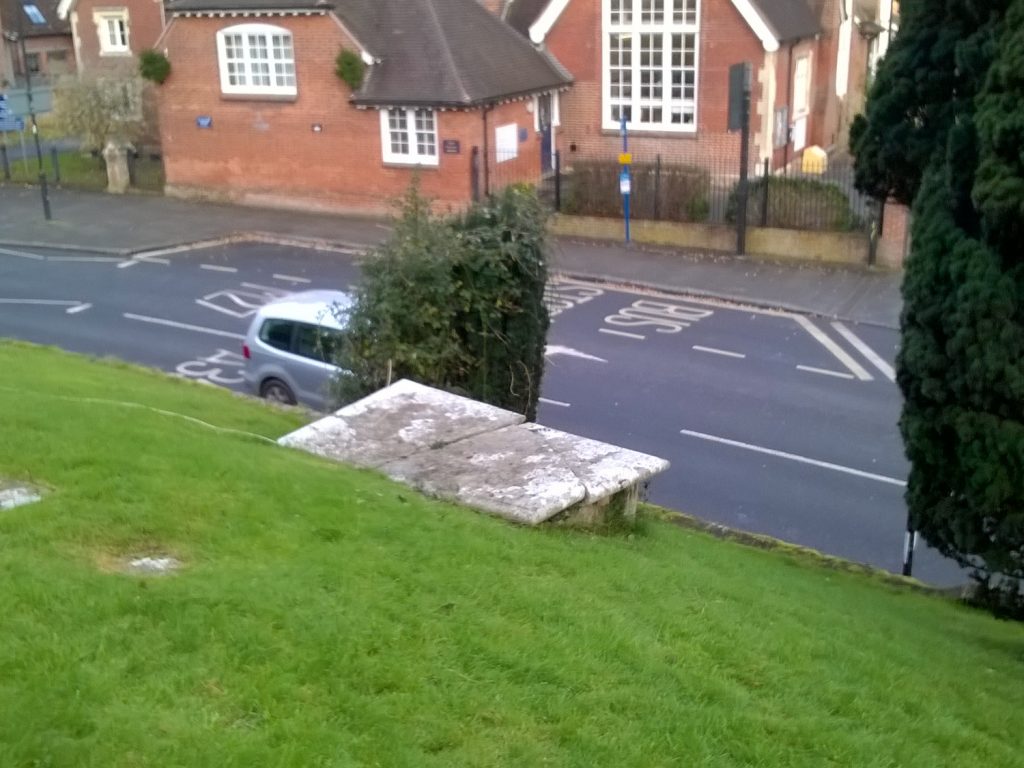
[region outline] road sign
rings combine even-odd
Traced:
[[[24,119],[20,117],[15,117],[8,114],[0,115],[0,132],[18,132],[23,131],[25,126]]]

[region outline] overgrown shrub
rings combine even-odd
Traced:
[[[351,50],[344,49],[339,52],[335,62],[336,66],[335,72],[337,76],[348,85],[352,91],[356,91],[361,87],[365,71],[365,64],[359,55]]]
[[[137,75],[132,77],[87,77],[69,78],[60,82],[54,92],[54,111],[57,125],[65,135],[79,137],[82,142],[82,148],[89,151],[101,151],[108,141],[133,142],[147,132],[146,118],[142,102],[143,83]]]
[[[708,170],[686,166],[662,165],[659,170],[655,163],[637,163],[631,166],[631,216],[638,219],[657,219],[680,222],[702,222],[707,220],[709,212],[710,175]],[[572,172],[566,175],[565,212],[580,215],[615,217],[622,216],[622,197],[619,184],[620,165],[613,162],[583,161],[573,163]]]
[[[780,176],[769,176],[748,180],[747,222],[749,226],[760,226],[827,231],[849,231],[857,228],[861,222],[851,209],[849,198],[837,184],[817,179],[799,178]],[[728,222],[733,223],[737,220],[738,202],[738,183],[732,187],[727,203],[726,216]],[[764,215],[764,207],[767,198],[767,219]]]
[[[140,52],[139,63],[139,72],[142,78],[146,79],[158,84],[164,83],[171,71],[171,64],[167,57],[162,53],[152,49],[148,49]]]
[[[346,314],[348,328],[337,362],[350,373],[339,380],[338,395],[347,403],[383,387],[389,379],[408,378],[525,414],[530,421],[535,418],[544,364],[544,349],[549,320],[543,297],[547,276],[544,209],[533,190],[515,186],[453,218],[436,217],[414,184],[403,200],[393,236],[367,260],[353,306]]]

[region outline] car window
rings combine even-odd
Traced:
[[[296,341],[296,353],[302,356],[320,361],[333,362],[340,344],[341,334],[334,330],[307,324],[298,324],[297,328]]]
[[[260,329],[259,336],[260,340],[272,347],[289,352],[291,348],[291,339],[294,322],[282,320],[269,319],[265,321]]]

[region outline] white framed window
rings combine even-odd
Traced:
[[[221,90],[225,94],[294,96],[297,91],[294,52],[291,33],[287,29],[265,24],[240,24],[217,31],[217,43]]]
[[[602,40],[603,74],[602,124],[605,129],[618,129],[623,114],[632,130],[696,132],[700,0],[602,0]]]
[[[439,165],[436,113],[431,109],[392,108],[380,111],[383,160],[387,163],[430,165]]]
[[[130,39],[129,14],[126,8],[99,10],[94,13],[94,18],[97,28],[100,55],[117,55],[130,54]]]
[[[807,115],[809,111],[810,91],[810,56],[804,55],[796,59],[793,80],[793,107],[794,119]]]

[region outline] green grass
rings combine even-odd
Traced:
[[[45,486],[43,502],[0,514],[0,765],[6,767],[333,766],[858,766],[1019,766],[1024,717],[1024,628],[866,576],[822,568],[799,554],[759,551],[650,518],[632,537],[517,528],[472,512],[428,500],[374,475],[158,413],[82,399],[133,401],[273,438],[297,426],[301,416],[123,365],[97,364],[59,352],[0,342],[0,474]],[[155,553],[177,555],[187,566],[175,576],[142,578],[117,572],[120,557]]]
[[[106,166],[102,158],[94,157],[87,153],[70,151],[58,153],[58,165],[60,173],[60,186],[71,188],[101,191],[107,188]],[[162,162],[142,156],[135,161],[135,176],[133,189],[162,192],[164,183]],[[28,158],[10,161],[11,183],[38,183],[38,164],[34,151]],[[51,153],[44,147],[43,166],[49,182],[54,183],[55,177]]]

